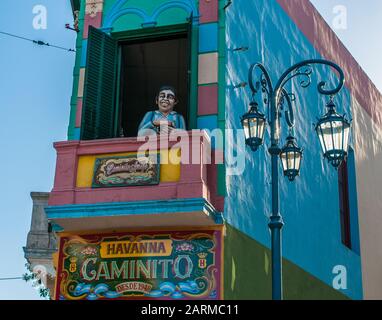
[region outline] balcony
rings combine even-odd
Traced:
[[[223,223],[222,216],[223,199],[216,196],[216,163],[222,163],[222,153],[211,152],[209,135],[202,131],[194,131],[177,133],[177,139],[165,137],[153,136],[147,141],[139,141],[135,138],[124,138],[84,141],[74,141],[58,142],[53,145],[57,151],[57,159],[54,186],[49,198],[48,207],[45,209],[49,220],[66,231],[107,230],[114,230],[133,227],[209,226]],[[102,186],[94,185],[97,159],[116,159],[138,154],[142,154],[142,150],[146,150],[146,155],[158,154],[160,156],[158,180],[156,184],[150,185],[128,186]]]

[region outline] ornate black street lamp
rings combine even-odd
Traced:
[[[242,125],[244,129],[245,133],[246,140],[246,144],[251,147],[252,151],[256,151],[261,144],[262,146],[265,131],[266,121],[265,115],[258,111],[258,104],[255,102],[251,102],[251,107],[249,111],[242,117]]]
[[[342,116],[336,113],[335,108],[333,101],[330,101],[327,106],[328,112],[320,119],[316,125],[316,129],[324,155],[333,166],[337,168],[341,164],[342,160],[346,157],[347,153],[349,133],[350,129],[350,122],[346,120],[345,116]]]
[[[339,76],[339,84],[332,90],[325,89],[326,82],[322,81],[318,85],[318,92],[329,97],[329,101],[327,105],[328,111],[318,122],[315,127],[324,155],[336,169],[347,156],[350,127],[350,123],[345,117],[337,113],[333,101],[334,97],[342,88],[344,84],[344,74],[341,68],[333,62],[319,59],[313,59],[300,62],[286,70],[279,79],[274,88],[267,69],[260,63],[256,63],[251,66],[249,72],[249,85],[252,92],[252,98],[249,111],[241,117],[241,122],[244,129],[246,144],[255,152],[264,142],[264,135],[268,121],[270,126],[271,142],[268,150],[271,156],[272,174],[272,212],[268,226],[271,230],[272,272],[272,299],[281,301],[282,295],[281,230],[284,224],[279,208],[278,160],[281,159],[284,174],[290,181],[294,181],[295,177],[299,175],[303,151],[297,144],[293,135],[294,115],[292,106],[295,95],[285,90],[285,85],[294,78],[300,77],[300,86],[306,89],[311,83],[312,65],[323,65],[328,66],[336,70]],[[285,110],[285,119],[290,131],[284,146],[281,150],[279,146],[280,134],[280,119],[282,110]],[[259,90],[262,94],[263,101],[271,113],[269,119],[260,111],[258,103],[254,99]],[[258,68],[261,72],[260,78],[254,83],[253,78],[253,71]]]
[[[296,139],[292,136],[288,136],[287,141],[285,145],[281,150],[280,154],[280,158],[282,162],[283,171],[285,176],[290,180],[288,181],[294,181],[295,177],[299,174],[302,156],[302,149],[298,147],[296,143]]]

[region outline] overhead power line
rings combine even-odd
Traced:
[[[22,277],[11,277],[9,278],[0,278],[0,281],[5,280],[20,280],[24,278]]]
[[[70,52],[75,52],[75,50],[62,47],[50,44],[40,40],[35,40],[27,38],[9,33],[1,31],[0,30],[0,34],[2,34],[19,39],[31,42],[38,45],[45,46],[46,46],[63,50]]]

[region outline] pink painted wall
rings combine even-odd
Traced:
[[[200,23],[203,23],[214,22],[218,20],[218,0],[200,0],[199,3],[199,8],[200,20],[199,18]]]
[[[217,114],[218,112],[218,85],[216,84],[217,85],[199,86],[198,91],[198,115],[206,115]]]
[[[91,17],[89,14],[85,15],[84,29],[83,34],[83,38],[84,40],[88,38],[88,30],[89,26],[92,26],[97,28],[101,27],[102,23],[102,12],[97,12],[99,13],[96,13],[95,17]]]
[[[103,140],[58,142],[53,145],[57,151],[57,159],[54,186],[49,198],[49,205],[85,204],[105,202],[125,202],[132,201],[195,198],[204,198],[214,204],[216,203],[218,208],[222,209],[222,199],[216,198],[216,164],[210,164],[210,141],[204,132],[195,133],[191,136],[185,131],[181,136],[180,141],[168,141],[168,138],[153,137],[148,143],[139,141],[134,138],[107,139]],[[176,182],[161,183],[156,186],[143,186],[100,188],[80,188],[76,187],[78,160],[79,156],[131,152],[138,151],[144,144],[149,150],[175,148],[181,148],[181,167],[180,180]],[[213,157],[222,160],[221,154]],[[215,179],[212,184],[208,179]]]

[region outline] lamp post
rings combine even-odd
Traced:
[[[254,152],[264,143],[264,135],[267,124],[267,117],[259,110],[259,106],[255,99],[256,94],[260,91],[265,105],[270,111],[269,123],[271,140],[268,150],[271,156],[272,176],[271,192],[272,196],[272,211],[269,224],[271,235],[272,269],[272,300],[282,300],[282,279],[281,230],[284,224],[279,209],[279,198],[278,163],[280,157],[284,174],[290,181],[294,181],[295,177],[299,175],[300,168],[303,152],[298,146],[293,133],[294,121],[294,115],[292,106],[295,99],[294,94],[287,91],[284,86],[293,78],[300,78],[300,87],[305,88],[311,84],[311,75],[313,71],[313,65],[323,65],[328,66],[336,70],[339,76],[339,82],[335,89],[330,90],[326,89],[326,82],[321,81],[317,88],[319,93],[329,97],[329,101],[327,105],[328,111],[318,122],[315,127],[325,158],[336,168],[340,165],[347,155],[348,142],[350,123],[345,117],[336,112],[333,98],[342,88],[344,84],[344,74],[341,68],[333,62],[320,59],[313,59],[300,62],[287,69],[281,76],[274,87],[266,68],[260,63],[253,64],[249,70],[249,85],[252,92],[252,98],[249,111],[240,118],[245,133],[246,143]],[[279,148],[280,136],[280,125],[281,113],[285,108],[285,119],[289,129],[289,133],[284,147]],[[257,81],[253,82],[253,74],[255,69],[260,69],[261,75]]]

